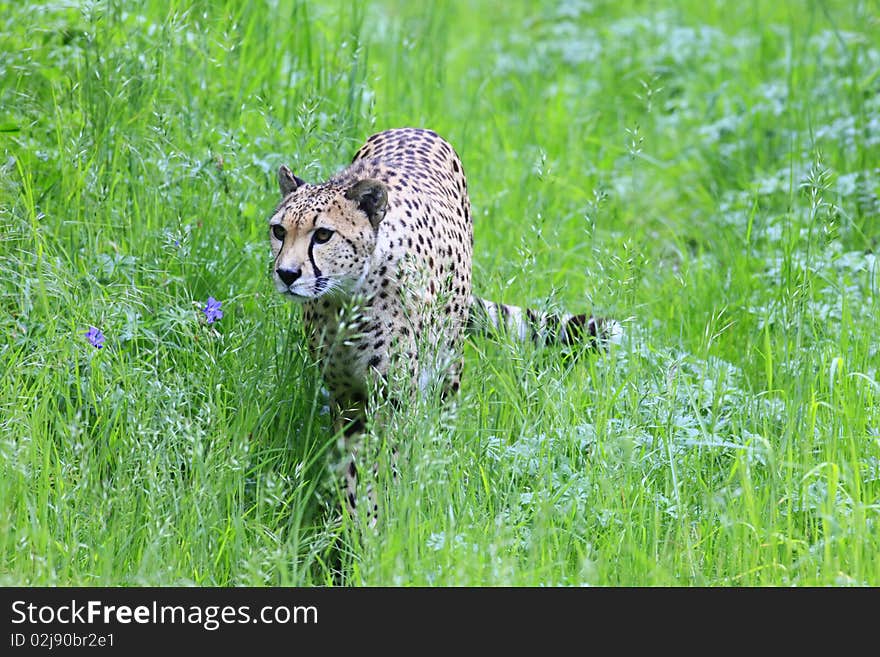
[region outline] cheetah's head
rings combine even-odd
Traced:
[[[332,182],[312,186],[292,174],[288,167],[282,166],[278,173],[282,201],[270,219],[270,240],[274,262],[273,277],[277,291],[296,301],[305,301],[333,293],[351,294],[362,275],[376,245],[378,227],[387,209],[387,188],[381,181],[367,178],[353,183]]]

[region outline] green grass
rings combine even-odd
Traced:
[[[875,2],[500,2],[141,2],[0,2],[0,528],[0,583],[36,585],[310,585],[880,585],[880,306],[876,252],[880,235],[880,6]],[[389,440],[401,445],[398,482],[381,481],[383,517],[373,533],[336,520],[326,466],[335,448],[316,367],[308,361],[299,312],[273,292],[265,221],[277,200],[275,170],[283,162],[308,181],[322,179],[341,167],[374,130],[408,125],[434,128],[450,140],[465,163],[475,215],[475,289],[482,296],[513,303],[586,310],[626,319],[627,340],[609,355],[575,359],[500,339],[468,343],[463,389],[453,406],[426,400],[373,431],[373,451],[384,460]],[[221,300],[224,318],[209,326],[200,311],[209,295]],[[90,325],[107,335],[100,351],[84,339]]]

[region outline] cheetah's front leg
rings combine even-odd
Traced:
[[[364,402],[342,405],[333,403],[334,428],[336,435],[341,435],[341,442],[339,446],[343,456],[340,466],[344,486],[345,504],[349,514],[353,519],[357,519],[359,514],[358,483],[358,457],[362,447],[362,443],[366,435],[366,408]],[[378,516],[378,504],[375,491],[370,485],[367,490],[366,501],[368,508],[367,516],[371,527],[376,524]]]

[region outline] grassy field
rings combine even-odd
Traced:
[[[0,584],[79,585],[880,585],[880,307],[876,253],[880,236],[880,7],[877,2],[568,1],[371,2],[0,2]],[[475,291],[494,300],[615,316],[626,322],[626,339],[613,353],[576,358],[502,339],[469,342],[462,393],[449,408],[426,399],[372,434],[375,454],[384,459],[389,439],[401,445],[399,481],[381,481],[383,513],[375,532],[336,519],[326,463],[335,448],[318,373],[305,352],[299,311],[272,290],[266,220],[278,199],[275,170],[283,162],[308,181],[321,180],[345,164],[369,133],[398,126],[433,127],[457,147],[467,171],[475,220]],[[210,324],[204,310],[212,296],[224,315]]]

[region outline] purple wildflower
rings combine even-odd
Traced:
[[[220,308],[223,302],[218,301],[212,297],[209,296],[205,307],[203,311],[209,324],[210,324],[223,317],[223,312]]]
[[[103,333],[97,328],[91,325],[89,329],[85,334],[85,337],[92,346],[99,349],[103,348],[105,337]]]

